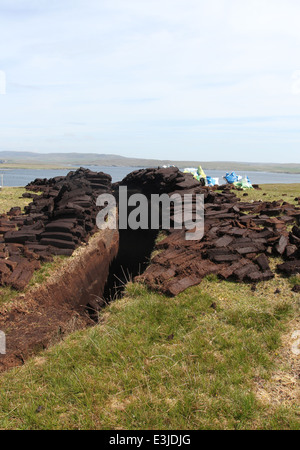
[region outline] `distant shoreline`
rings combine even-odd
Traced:
[[[118,168],[126,167],[139,168],[144,167],[155,168],[163,166],[174,165],[181,169],[188,167],[198,167],[200,164],[204,170],[216,170],[223,171],[224,173],[233,171],[245,172],[249,171],[288,174],[300,174],[300,163],[243,162],[237,161],[201,161],[201,151],[199,151],[199,160],[185,160],[157,159],[133,157],[127,157],[115,154],[95,153],[65,153],[61,152],[45,153],[18,151],[0,151],[0,170],[11,169],[37,169],[48,170],[52,169],[59,170],[72,170],[82,166],[109,167],[114,167]]]
[[[255,172],[259,172],[287,174],[300,174],[300,165],[288,165],[288,167],[284,167],[284,165],[268,164],[243,163],[225,162],[217,163],[209,162],[203,163],[187,162],[184,164],[181,162],[171,161],[170,164],[173,164],[181,169],[185,167],[196,167],[201,164],[204,170],[223,170],[224,172],[237,171],[244,172],[248,171]],[[48,163],[38,164],[16,163],[0,164],[0,171],[19,170],[68,170],[72,171],[77,169],[81,166],[94,166],[96,171],[98,166],[102,168],[109,167],[131,167],[134,169],[138,169],[142,167],[156,167],[164,165],[165,161],[160,161],[152,162],[152,164],[141,164],[142,160],[141,162],[133,164],[124,163],[122,164],[110,164],[106,161],[102,163],[93,164],[91,163],[84,163],[71,165],[61,164],[46,164]]]
[[[23,170],[68,170],[75,170],[79,167],[77,166],[67,166],[63,165],[47,164],[15,164],[11,163],[13,164],[0,164],[0,173],[2,169],[3,171],[8,170],[14,170],[18,169]]]

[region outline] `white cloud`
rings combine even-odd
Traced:
[[[298,23],[300,8],[299,0],[252,0],[248,3],[237,0],[154,0],[150,1],[130,0],[72,0],[60,1],[0,0],[0,26],[2,37],[0,41],[1,69],[5,71],[7,80],[7,95],[0,97],[0,121],[8,129],[2,139],[2,148],[31,149],[46,151],[102,151],[138,156],[198,158],[198,150],[204,146],[212,151],[203,159],[233,159],[248,160],[250,151],[252,159],[299,161],[297,122],[299,117],[300,97],[294,88],[296,82],[292,77],[300,67],[299,45],[300,33]],[[210,121],[208,126],[203,127],[203,121]],[[242,147],[249,150],[243,154]],[[87,124],[80,127],[77,122]]]

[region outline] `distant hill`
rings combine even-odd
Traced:
[[[50,153],[44,154],[31,152],[13,151],[0,151],[0,167],[6,168],[12,165],[19,168],[32,166],[33,169],[35,165],[42,166],[52,166],[65,167],[85,165],[106,166],[117,166],[122,167],[126,166],[135,167],[153,167],[165,165],[175,165],[181,168],[202,166],[204,170],[213,169],[217,170],[230,171],[234,170],[237,171],[264,171],[282,173],[300,173],[300,164],[286,164],[264,163],[252,163],[229,161],[221,161],[209,162],[200,160],[196,161],[159,160],[153,159],[131,158],[118,155],[106,154],[84,153]]]

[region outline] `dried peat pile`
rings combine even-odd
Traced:
[[[152,194],[161,194],[166,193],[171,194],[178,190],[178,191],[189,190],[200,187],[200,183],[194,178],[192,174],[180,172],[178,168],[174,167],[164,168],[155,169],[151,168],[134,171],[129,174],[120,182],[114,183],[113,188],[115,189],[120,186],[126,186],[130,192],[137,191],[149,197]]]
[[[159,252],[152,260],[151,264],[141,276],[135,277],[137,281],[145,282],[150,288],[158,290],[168,295],[175,296],[189,287],[200,283],[204,276],[211,274],[215,274],[224,279],[232,279],[246,282],[255,283],[273,278],[275,274],[270,270],[269,261],[270,256],[281,256],[286,262],[277,266],[277,270],[287,275],[300,273],[300,229],[297,225],[300,220],[300,209],[284,201],[272,202],[255,201],[247,203],[239,200],[230,186],[226,186],[215,189],[209,188],[203,188],[200,184],[187,174],[182,174],[175,168],[155,170],[143,170],[135,172],[126,177],[120,184],[132,189],[139,187],[145,194],[162,192],[185,194],[204,194],[205,200],[205,235],[201,241],[186,241],[185,236],[186,230],[170,230],[169,235],[154,248]],[[288,231],[286,226],[292,226],[292,230]]]
[[[18,290],[24,289],[29,282],[35,270],[39,269],[41,262],[51,261],[54,255],[71,255],[76,248],[87,240],[96,230],[96,216],[99,209],[96,205],[96,197],[102,193],[111,192],[111,176],[106,174],[93,172],[89,170],[80,168],[75,172],[71,172],[65,177],[57,177],[50,179],[37,179],[26,187],[29,191],[42,192],[41,196],[28,191],[23,196],[34,200],[25,209],[25,214],[22,214],[20,208],[13,208],[6,214],[0,215],[0,285],[8,285]]]

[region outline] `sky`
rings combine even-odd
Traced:
[[[180,160],[300,163],[300,4],[299,0],[167,0],[0,0],[0,150],[11,150],[41,152],[78,152],[114,154],[131,157]]]

